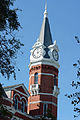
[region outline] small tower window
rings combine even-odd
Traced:
[[[26,101],[26,106],[28,106],[28,101]]]
[[[18,98],[16,98],[14,102],[14,107],[17,111],[18,107]]]
[[[34,80],[34,84],[38,84],[38,73],[35,73]]]
[[[58,85],[57,84],[56,74],[55,76],[54,74],[54,86]]]
[[[44,116],[47,114],[48,104],[43,104],[43,112]]]
[[[24,114],[25,110],[25,103],[26,102],[22,101],[22,106],[21,110]]]

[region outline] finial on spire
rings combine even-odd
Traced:
[[[45,10],[47,10],[47,0],[45,2]]]
[[[45,2],[45,9],[44,14],[44,18],[48,17],[47,8],[47,0]]]

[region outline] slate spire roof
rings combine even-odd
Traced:
[[[48,46],[53,44],[52,39],[51,32],[50,31],[50,27],[48,19],[47,7],[47,3],[45,6],[44,17],[41,29],[39,39],[40,42],[47,47],[48,47]]]

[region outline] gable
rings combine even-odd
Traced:
[[[21,85],[20,87],[16,88],[14,88],[20,92],[25,93],[23,94],[27,94],[23,88]]]
[[[27,89],[24,84],[17,84],[19,85],[7,86],[9,87],[4,87],[5,92],[10,93],[8,92],[14,91],[18,92],[18,93],[26,95],[28,98],[30,95]]]
[[[15,90],[19,91],[19,92],[24,94],[28,96],[26,97],[29,97],[29,93],[27,89],[24,85],[23,83],[22,85],[18,86],[15,87]]]

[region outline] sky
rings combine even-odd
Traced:
[[[75,34],[76,35],[80,37],[80,0],[47,0],[48,8],[48,17],[50,25],[53,41],[56,40],[59,48],[59,62],[60,66],[59,71],[59,82],[60,94],[58,97],[58,120],[74,120],[73,115],[74,115],[73,108],[73,107],[70,102],[65,96],[66,93],[70,93],[74,92],[74,91],[71,86],[71,81],[76,79],[76,69],[74,69],[73,64],[74,63],[78,60],[80,54],[79,51],[80,50],[79,46],[74,38]],[[17,60],[16,62],[16,66],[20,68],[20,72],[16,71],[17,75],[17,79],[15,81],[12,76],[9,81],[1,76],[0,78],[0,82],[5,86],[11,85],[24,83],[28,90],[29,76],[29,70],[28,66],[30,61],[30,51],[32,48],[32,47],[36,41],[39,36],[42,23],[43,19],[43,15],[45,7],[45,0],[16,0],[15,5],[15,7],[22,9],[22,12],[18,11],[19,20],[22,26],[22,29],[15,35],[20,38],[21,42],[24,43],[24,47],[20,50],[24,52],[23,56],[20,51],[18,54]],[[80,117],[76,119],[76,120],[80,120]]]

